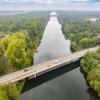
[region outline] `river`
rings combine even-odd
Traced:
[[[79,63],[80,62],[77,62],[70,64],[58,69],[51,72],[45,74],[35,79],[30,78],[26,79],[26,81],[19,99],[22,100],[93,100],[90,93],[89,92],[89,88],[87,85],[84,77],[80,70]],[[63,33],[62,34],[61,26],[58,21],[57,16],[55,16],[51,14],[50,19],[48,22],[44,32],[43,37],[39,46],[37,49],[37,51],[34,56],[34,64],[36,64],[52,59],[59,57],[64,56],[71,54],[70,44],[70,40],[66,40]]]

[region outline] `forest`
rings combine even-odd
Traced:
[[[71,47],[75,53],[75,51],[77,51],[82,50],[88,48],[99,46],[100,46],[100,22],[100,18],[98,21],[94,21],[86,20],[86,18],[92,17],[88,15],[85,15],[87,16],[81,18],[81,17],[77,15],[76,19],[75,17],[69,17],[65,15],[64,16],[63,14],[59,16],[59,20],[62,25],[62,30],[64,34],[66,39],[70,39],[71,41]],[[93,90],[100,98],[100,47],[99,48],[97,51],[93,52],[87,52],[81,61],[81,68],[83,72],[83,73],[86,77],[87,82],[89,85],[92,90],[93,88]],[[98,15],[94,15],[98,17],[100,13],[96,14]]]
[[[33,14],[31,11],[31,13],[25,14],[9,16],[1,16],[0,19],[0,76],[13,72],[20,70],[24,68],[30,67],[32,65],[33,61],[33,56],[36,51],[36,49],[38,46],[42,37],[44,29],[48,20],[48,19],[47,15],[42,15],[37,13]],[[0,86],[0,100],[17,100],[23,86],[24,82],[24,80],[22,80],[22,81],[11,84],[9,84],[5,86]]]
[[[62,30],[65,35],[65,37],[71,40],[71,45],[72,49],[75,49],[73,50],[78,51],[84,49],[93,47],[100,44],[100,20],[96,21],[92,21],[86,20],[86,15],[85,18],[82,18],[78,17],[78,14],[77,16],[78,18],[77,19],[75,18],[69,17],[65,15],[60,15],[59,18],[60,23],[62,24]],[[88,19],[88,16],[87,17]]]

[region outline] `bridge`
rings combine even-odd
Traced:
[[[43,74],[58,68],[70,63],[73,62],[77,61],[84,56],[85,53],[89,51],[94,51],[98,49],[98,47],[96,47],[94,48],[87,49],[80,51],[76,52],[71,54],[70,55],[55,59],[48,61],[45,62],[37,65],[32,66],[22,70],[8,74],[1,77],[0,78],[0,85],[5,85],[7,84],[16,82],[29,77],[32,76],[34,77],[32,78],[35,78]]]

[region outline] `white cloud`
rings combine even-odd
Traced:
[[[73,2],[71,1],[78,2],[85,2],[89,0],[0,0],[0,1],[13,2],[32,2],[45,3],[56,3],[69,2]]]
[[[97,3],[93,3],[98,1],[90,0],[0,0],[0,2],[3,1],[16,3],[11,5],[5,4],[5,3],[0,5],[0,10],[99,10],[100,12],[100,2]],[[26,2],[31,2],[44,3],[48,3],[44,5],[45,4],[43,4],[37,5],[39,4],[34,4],[34,5],[33,7],[33,3],[23,4],[24,3],[28,3]],[[15,4],[18,3],[20,4]]]
[[[43,3],[52,4],[59,3],[57,4],[61,3],[65,3],[63,4],[68,3],[92,3],[99,2],[100,4],[100,1],[98,0],[0,0],[0,3],[4,1],[5,2],[19,3],[26,3],[30,2]]]

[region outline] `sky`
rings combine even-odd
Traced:
[[[0,0],[0,10],[100,10],[100,0]]]
[[[26,3],[30,2],[43,3],[49,3],[47,4],[52,3],[73,3],[71,2],[78,3],[99,3],[100,1],[100,0],[0,0],[1,4],[2,2],[15,3]]]

